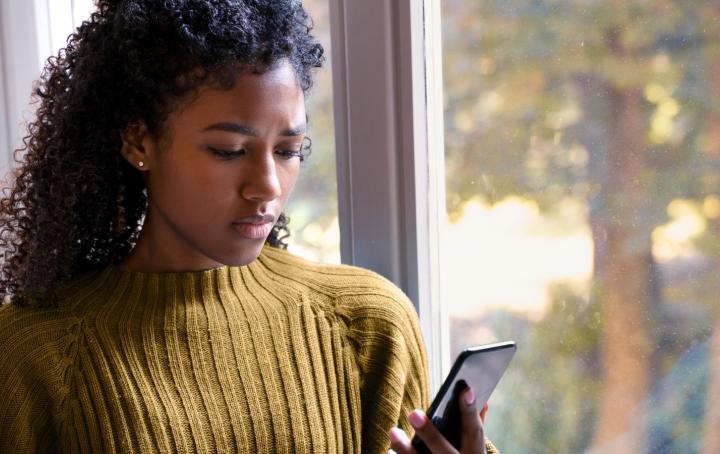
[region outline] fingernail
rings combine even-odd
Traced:
[[[400,429],[396,428],[392,428],[390,431],[390,437],[391,441],[393,444],[402,443],[406,437],[404,436],[404,432]]]
[[[473,390],[471,387],[465,392],[464,399],[465,401],[468,406],[473,404],[475,400],[475,395]]]
[[[418,429],[422,428],[426,422],[426,418],[424,414],[419,410],[415,410],[410,413],[408,418],[413,428]]]

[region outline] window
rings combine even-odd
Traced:
[[[718,54],[720,8],[707,2],[462,1],[442,1],[447,213],[441,302],[449,315],[452,356],[463,346],[513,338],[519,343],[518,354],[492,400],[487,431],[506,452],[718,452],[718,412],[714,409],[720,386],[719,355],[710,338],[720,330],[718,306],[720,266],[720,168]]]

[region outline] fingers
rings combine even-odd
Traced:
[[[430,451],[434,454],[458,454],[455,449],[445,438],[434,425],[430,422],[425,413],[420,410],[415,410],[408,415],[408,419],[410,423],[415,430],[416,435],[422,440]]]
[[[417,454],[416,450],[411,446],[411,441],[402,429],[396,427],[391,429],[389,434],[391,442],[392,449],[388,451],[388,454]]]
[[[485,454],[484,437],[484,432],[480,416],[477,410],[474,392],[472,388],[468,388],[463,394],[461,399],[462,417],[462,425],[463,429],[461,439],[462,452],[468,454],[472,453]],[[487,411],[484,405],[483,411]]]
[[[462,428],[461,445],[463,454],[486,454],[483,424],[489,407],[486,402],[480,412],[477,412],[475,396],[472,388],[468,388],[462,395],[460,402],[462,414]],[[415,430],[417,435],[425,444],[433,454],[458,454],[454,447],[447,441],[421,410],[415,410],[408,415],[408,420]],[[405,432],[397,427],[390,430],[390,436],[392,449],[387,454],[417,454]]]

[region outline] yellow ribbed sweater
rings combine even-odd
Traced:
[[[379,275],[356,267],[314,264],[267,245],[257,260],[244,267],[227,266],[199,272],[149,273],[127,271],[114,266],[78,277],[57,290],[61,300],[56,309],[0,306],[0,453],[60,452],[67,453],[196,453],[235,452],[320,453],[384,453],[389,446],[388,429],[397,425],[411,432],[404,416],[414,408],[426,408],[428,392],[426,358],[414,308],[401,291]]]

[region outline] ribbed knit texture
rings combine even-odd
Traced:
[[[306,261],[267,245],[259,258],[249,265],[183,273],[146,273],[125,271],[114,266],[79,277],[59,289],[62,302],[54,309],[20,308],[8,305],[0,307],[0,453],[31,452],[211,453],[215,452],[384,453],[389,446],[388,430],[397,424],[411,433],[404,416],[414,408],[426,408],[428,394],[426,358],[414,308],[401,291],[379,275],[356,267],[321,265]]]

